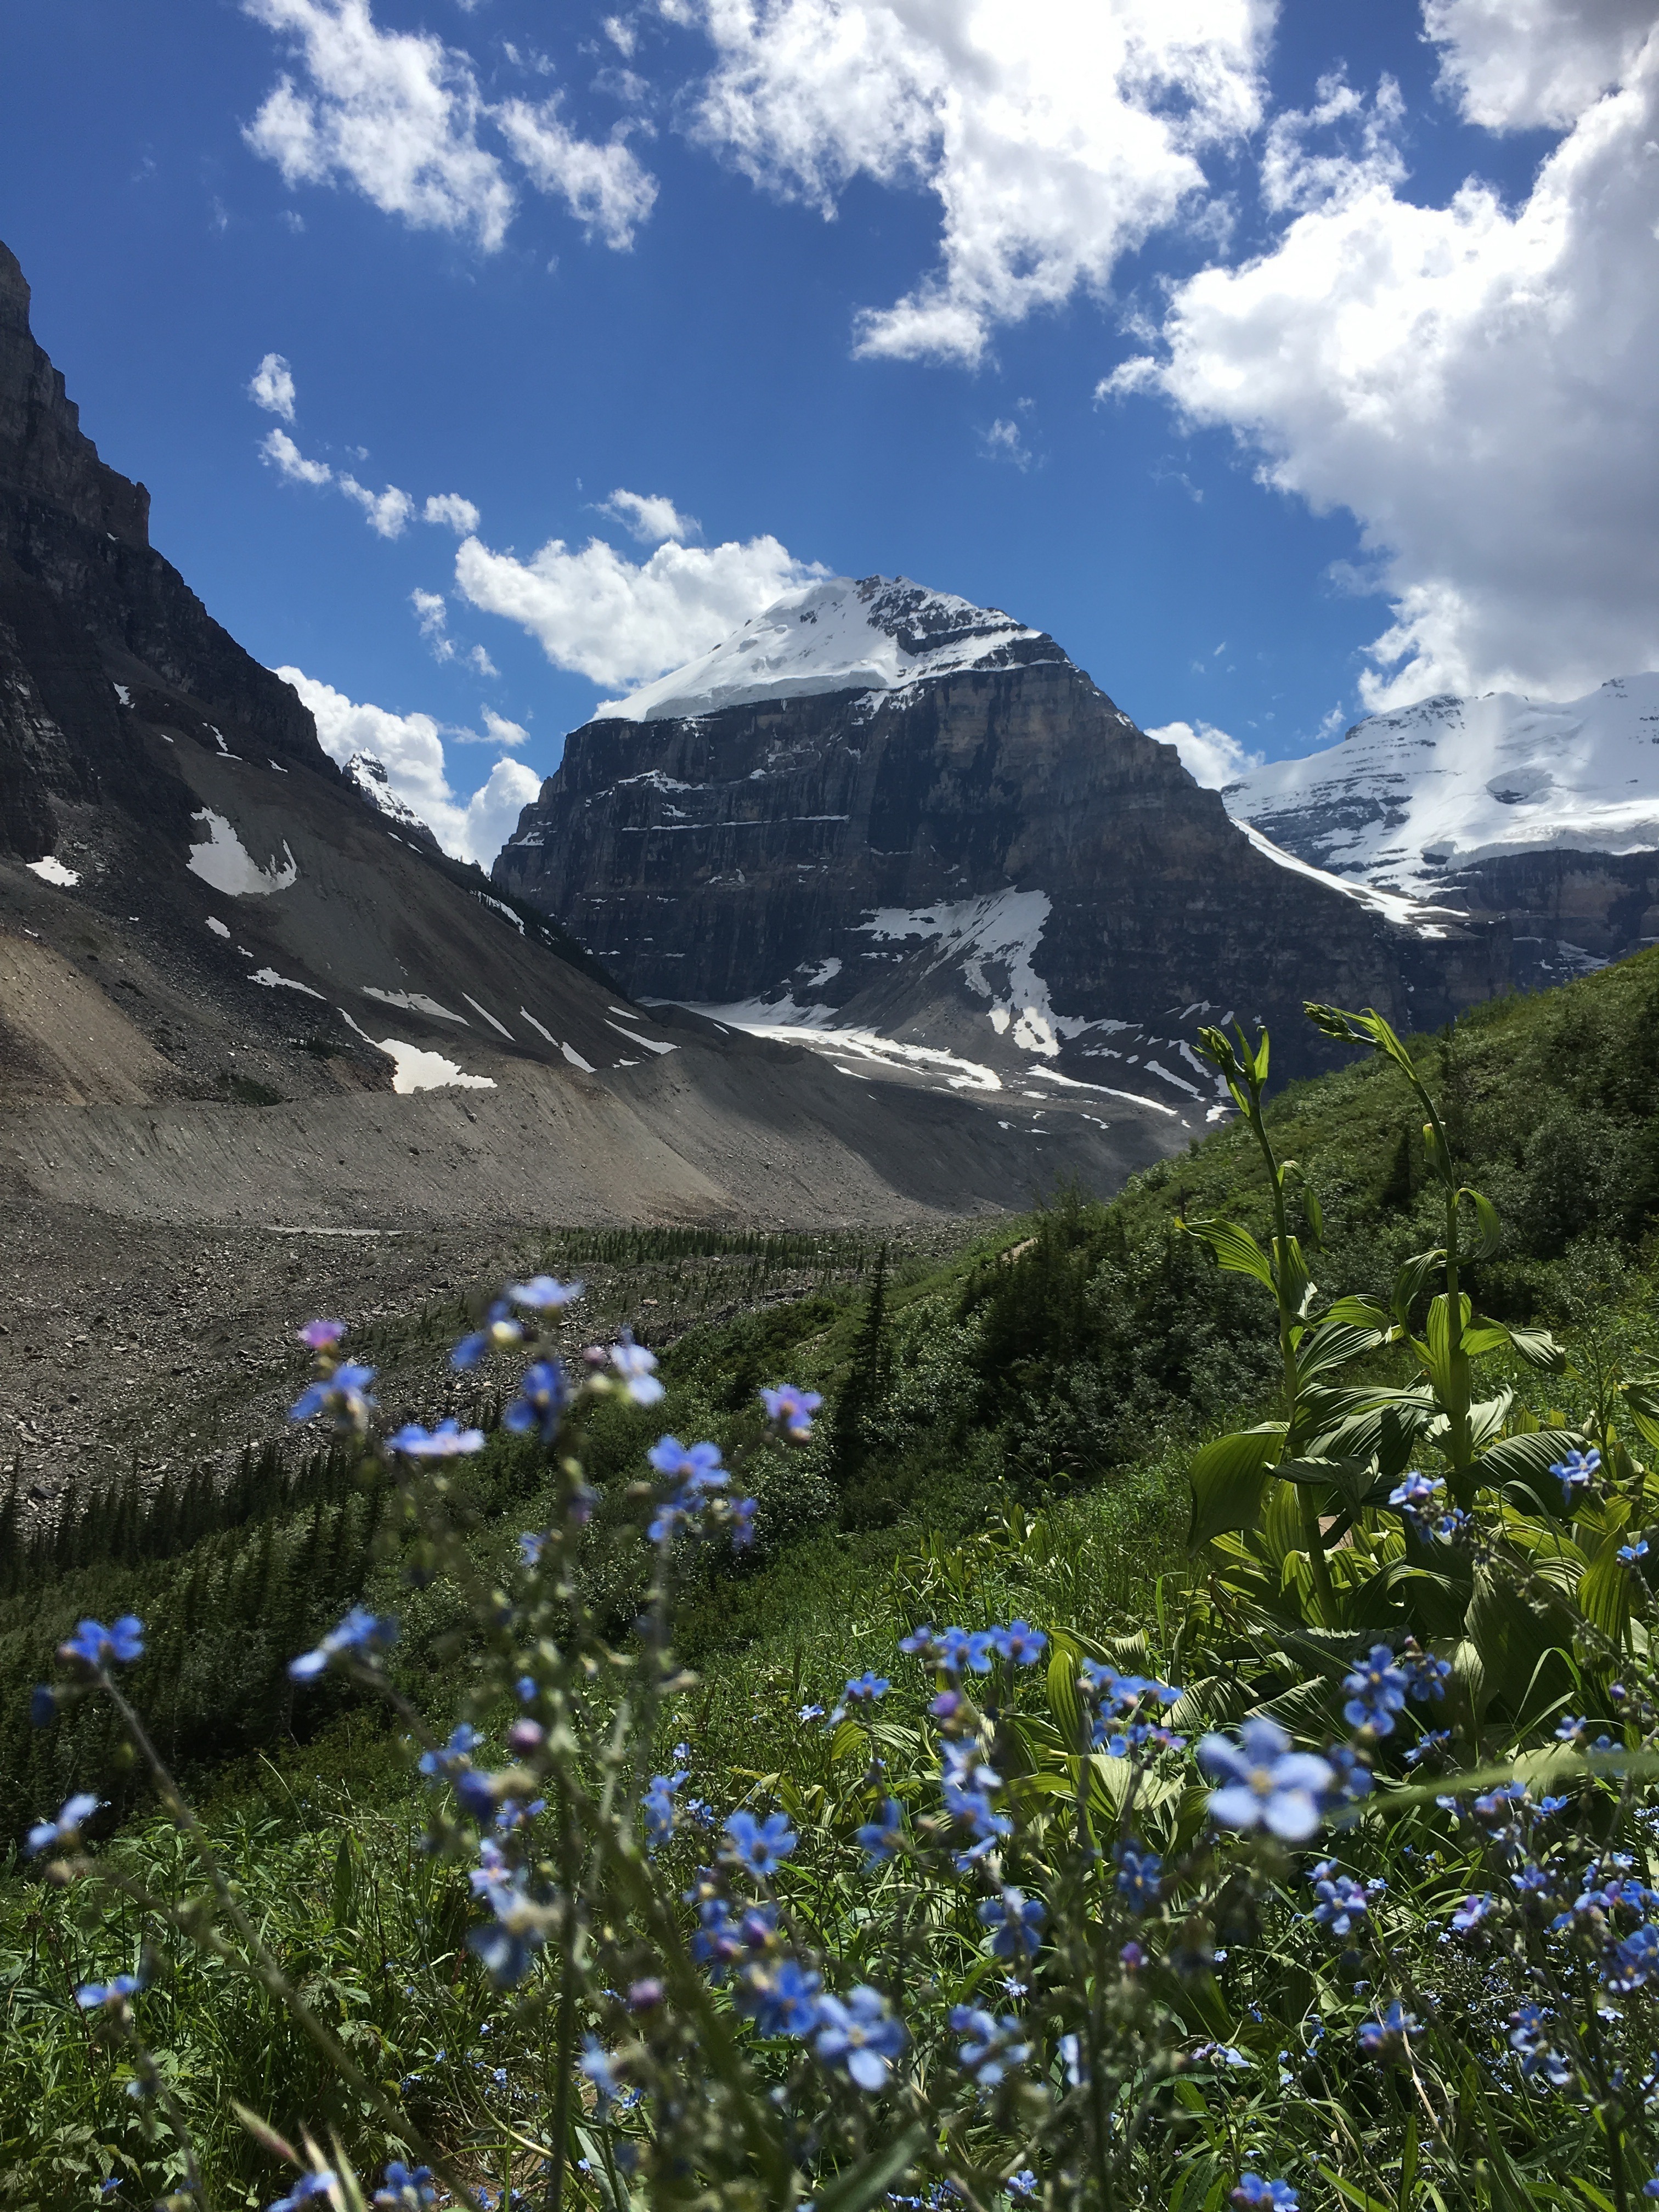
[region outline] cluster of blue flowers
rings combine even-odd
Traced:
[[[337,1349],[347,1332],[343,1322],[318,1318],[298,1332],[299,1340],[315,1353],[317,1376],[290,1409],[289,1419],[297,1425],[326,1412],[337,1434],[359,1437],[366,1436],[377,1402],[367,1391],[377,1371],[369,1366],[336,1358]]]
[[[1116,1758],[1183,1749],[1187,1741],[1147,1714],[1178,1704],[1182,1692],[1146,1676],[1122,1674],[1108,1665],[1086,1658],[1080,1662],[1079,1686],[1084,1698],[1091,1746]]]
[[[1446,1484],[1443,1478],[1431,1478],[1414,1469],[1389,1493],[1388,1503],[1400,1510],[1409,1527],[1424,1542],[1436,1538],[1450,1542],[1462,1538],[1473,1526],[1472,1516],[1463,1509],[1448,1506],[1445,1502]]]
[[[1552,1463],[1550,1472],[1560,1486],[1564,1510],[1571,1512],[1581,1498],[1590,1491],[1601,1464],[1600,1450],[1593,1448],[1586,1454],[1575,1449],[1568,1452],[1563,1461]]]
[[[1410,1643],[1397,1660],[1392,1647],[1379,1642],[1345,1679],[1343,1687],[1347,1695],[1343,1714],[1350,1726],[1379,1737],[1390,1735],[1408,1698],[1419,1701],[1443,1698],[1450,1671],[1449,1662],[1424,1652]]]
[[[287,1672],[292,1680],[301,1682],[316,1679],[334,1662],[349,1657],[368,1665],[396,1642],[399,1626],[393,1616],[378,1616],[363,1607],[354,1607],[333,1631],[325,1635],[317,1647],[289,1662]]]
[[[1021,1620],[975,1632],[957,1626],[937,1632],[923,1623],[900,1641],[898,1648],[903,1653],[918,1657],[954,1681],[965,1674],[987,1675],[999,1658],[1016,1666],[1034,1665],[1047,1648],[1048,1637]]]
[[[1316,1899],[1313,1919],[1337,1936],[1346,1937],[1355,1933],[1369,1914],[1370,1908],[1387,1886],[1381,1879],[1361,1882],[1339,1872],[1334,1860],[1325,1860],[1312,1870]]]
[[[697,1913],[691,1954],[717,1983],[732,1977],[734,2006],[763,2038],[789,2038],[809,2045],[822,2063],[868,2093],[883,2088],[906,2045],[905,2031],[885,1996],[868,1984],[855,1985],[844,1998],[823,1990],[821,1977],[788,1948],[780,1931],[778,1907],[769,1899],[733,1899],[718,1870],[705,1868],[684,1897]],[[740,1809],[726,1819],[722,1864],[761,1882],[767,1881],[793,1856],[799,1840],[781,1813],[761,1818]]]

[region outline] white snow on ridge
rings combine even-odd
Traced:
[[[1011,645],[1038,641],[1043,633],[1024,627],[999,610],[981,608],[955,595],[930,592],[902,578],[821,580],[787,593],[702,657],[645,685],[623,700],[603,702],[594,717],[646,720],[701,715],[734,705],[852,690],[884,691],[975,666],[1004,665]]]
[[[191,820],[207,824],[206,842],[193,845],[187,858],[187,868],[226,896],[268,895],[288,889],[298,879],[298,869],[286,839],[283,846],[287,866],[262,869],[253,861],[227,818],[209,809],[196,811]]]
[[[1566,849],[1623,854],[1659,848],[1659,672],[1611,680],[1583,699],[1555,703],[1501,692],[1478,698],[1438,697],[1361,722],[1338,744],[1303,759],[1271,763],[1222,793],[1228,811],[1304,862],[1376,890],[1422,897],[1463,865],[1508,854]]]
[[[386,817],[407,828],[431,832],[424,820],[392,790],[385,763],[377,756],[362,749],[349,756],[344,772],[356,788]],[[509,909],[501,908],[514,919]]]
[[[1419,935],[1428,938],[1444,937],[1446,920],[1461,922],[1467,918],[1459,910],[1434,906],[1395,892],[1351,881],[1297,857],[1273,842],[1246,819],[1235,823],[1255,849],[1275,864],[1340,892],[1387,919],[1414,928]]]
[[[776,1042],[796,1043],[912,1071],[941,1073],[951,1089],[999,1092],[1004,1086],[995,1070],[938,1048],[905,1044],[869,1029],[831,1027],[832,1009],[814,1007],[809,1011],[825,1020],[795,1023],[779,1018],[785,1009],[798,1012],[788,1000],[774,1004],[755,1001],[719,1006],[688,1005],[686,1009],[726,1027]]]

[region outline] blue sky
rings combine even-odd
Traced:
[[[1364,711],[1443,688],[1573,691],[1659,659],[1655,398],[1657,40],[1630,0],[1471,1],[1285,0],[644,0],[634,8],[462,0],[58,0],[9,17],[0,87],[0,228],[34,286],[34,323],[106,459],[152,488],[154,540],[250,651],[310,678],[337,745],[373,738],[452,843],[479,847],[597,701],[702,649],[803,568],[909,574],[1046,627],[1144,727],[1188,725],[1195,763],[1304,752]],[[468,818],[465,802],[503,757],[521,763]]]

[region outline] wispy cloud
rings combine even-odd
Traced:
[[[295,421],[296,392],[289,362],[282,355],[270,351],[263,357],[248,386],[248,395],[257,405],[291,423]]]

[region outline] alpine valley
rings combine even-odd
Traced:
[[[15,258],[0,246],[0,1079],[5,1099],[0,1171],[40,1200],[147,1221],[384,1226],[454,1220],[890,1220],[1022,1201],[1054,1175],[1106,1187],[1170,1147],[1170,1116],[1147,1107],[1033,1129],[939,1091],[823,1085],[820,1064],[798,1049],[672,1016],[649,1020],[609,972],[532,907],[443,854],[369,757],[330,760],[296,692],[230,639],[148,539],[149,493],[104,465],[28,324],[29,289]]]

